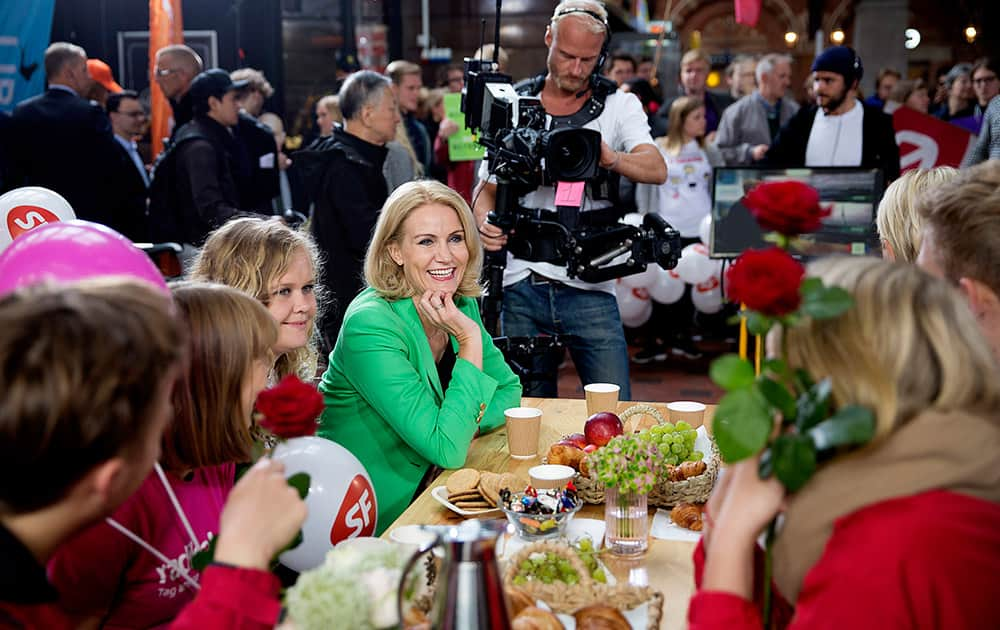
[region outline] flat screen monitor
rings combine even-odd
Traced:
[[[817,189],[822,206],[833,206],[830,216],[825,219],[819,231],[802,237],[792,253],[804,259],[832,254],[851,255],[880,255],[880,244],[875,225],[876,209],[884,191],[882,173],[877,169],[841,168],[797,168],[793,169],[741,167],[739,168],[715,168],[712,207],[713,222],[710,237],[710,255],[714,258],[735,258],[748,248],[762,248],[768,245],[756,220],[741,202],[745,194],[759,183],[774,181],[800,180]]]

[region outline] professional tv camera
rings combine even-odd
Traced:
[[[597,76],[591,76],[592,97],[576,116],[556,117],[546,130],[546,115],[539,98],[516,89],[509,75],[499,73],[496,48],[492,60],[466,59],[462,107],[468,129],[478,134],[478,142],[485,147],[489,172],[497,178],[495,208],[488,220],[510,234],[507,249],[521,260],[545,262],[566,267],[568,277],[590,282],[600,282],[644,271],[650,262],[669,270],[677,264],[681,251],[679,234],[657,214],[647,214],[639,228],[619,221],[628,210],[617,204],[618,175],[599,167],[602,139],[598,131],[581,127],[602,112],[604,98],[614,89]],[[489,295],[483,306],[484,323],[492,332],[497,328],[506,255],[504,251],[488,254],[485,269]],[[553,186],[556,190],[556,210],[524,208],[518,199],[542,186]],[[582,187],[590,188],[590,199],[610,200],[610,207],[583,210],[587,197]]]

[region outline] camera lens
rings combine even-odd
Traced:
[[[584,129],[559,129],[550,132],[543,138],[543,150],[546,160],[546,167],[552,179],[556,181],[583,181],[596,176],[600,155],[600,133],[594,130]]]

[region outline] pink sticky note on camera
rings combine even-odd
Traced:
[[[557,183],[555,202],[555,206],[567,206],[580,207],[585,189],[586,182],[565,182],[561,181]]]

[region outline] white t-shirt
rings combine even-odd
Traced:
[[[684,237],[696,237],[702,220],[711,210],[711,186],[713,168],[705,152],[693,139],[683,146],[677,155],[669,155],[664,148],[657,145],[667,165],[668,173],[667,180],[662,185],[637,184],[642,187],[650,186],[656,189],[651,198],[653,207],[638,209],[643,212],[657,212]],[[641,196],[637,191],[637,203]]]
[[[805,167],[841,166],[857,167],[861,165],[862,155],[864,110],[861,103],[856,100],[853,108],[844,114],[835,116],[827,115],[821,107],[817,109],[807,146]]]
[[[607,96],[603,112],[582,127],[599,131],[603,140],[614,150],[628,153],[641,144],[652,144],[647,118],[640,102],[634,94],[619,90]],[[531,271],[548,278],[582,290],[598,290],[614,294],[614,280],[597,283],[587,283],[577,278],[569,279],[564,266],[524,261],[509,254],[503,282],[504,286],[509,286],[529,276]],[[525,208],[555,210],[555,187],[544,186],[520,198],[520,204]],[[607,207],[611,205],[608,201],[593,201],[587,194],[583,203],[583,212]],[[479,177],[495,184],[496,178],[488,174],[488,163],[484,160],[480,168]],[[551,126],[551,116],[547,116],[547,126]]]

